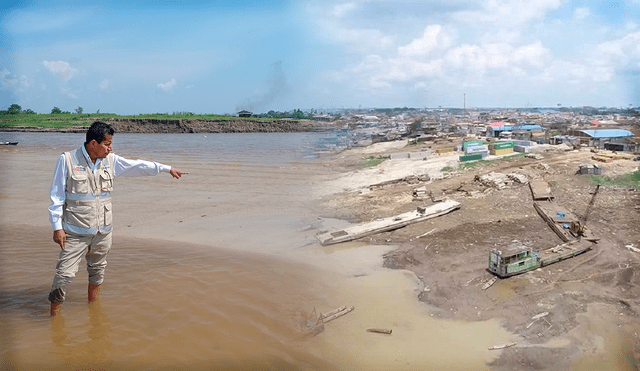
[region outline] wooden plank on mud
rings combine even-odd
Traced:
[[[336,231],[320,233],[315,236],[322,245],[329,245],[353,240],[379,233],[396,229],[415,223],[446,214],[461,207],[460,203],[454,200],[448,199],[441,202],[425,207],[419,207],[415,210],[395,216],[381,219]]]
[[[529,184],[532,193],[533,201],[544,200],[552,200],[554,197],[549,186],[548,182],[544,181],[536,180],[532,180]]]

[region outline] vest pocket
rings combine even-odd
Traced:
[[[90,193],[90,187],[89,180],[87,172],[73,172],[71,175],[72,180],[71,185],[71,193]]]
[[[111,202],[108,202],[104,204],[104,225],[107,226],[111,225],[112,223],[112,206]]]
[[[106,170],[101,170],[100,172],[100,176],[101,186],[100,184],[101,191],[112,191],[113,184],[113,180],[111,174]]]
[[[78,204],[74,202],[67,202],[64,214],[65,221],[69,224],[80,227],[85,228],[91,228],[91,221],[95,211],[94,206],[88,205]]]

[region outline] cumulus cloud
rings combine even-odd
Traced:
[[[490,92],[496,97],[512,95],[515,87],[521,88],[518,93],[542,96],[540,92],[553,90],[561,94],[560,86],[572,86],[575,92],[581,92],[616,80],[619,71],[640,70],[640,33],[635,26],[617,30],[625,35],[603,42],[590,49],[581,49],[579,53],[570,53],[558,48],[557,40],[549,34],[562,29],[554,12],[564,5],[562,0],[543,0],[532,2],[517,0],[495,0],[462,2],[454,4],[456,8],[439,13],[437,21],[424,21],[421,28],[416,27],[417,18],[405,17],[406,22],[392,18],[393,24],[383,29],[367,27],[373,25],[357,19],[360,13],[370,13],[373,7],[383,8],[384,1],[354,1],[328,6],[322,16],[324,32],[332,36],[330,40],[347,49],[356,60],[339,70],[325,74],[326,80],[349,85],[360,91],[376,94],[381,97],[409,91],[453,91],[470,86]],[[578,7],[569,17],[567,27],[593,27],[580,22],[593,16],[589,7]],[[405,6],[404,10],[393,9],[393,13],[407,15],[408,2],[400,0],[398,7]],[[414,2],[411,9],[415,10],[419,7],[428,14],[429,5],[419,5]],[[583,41],[596,39],[585,35],[584,40],[576,39],[572,43],[590,45]],[[379,43],[383,38],[389,41],[386,49],[380,48]],[[577,37],[583,33],[577,32],[571,37]]]
[[[45,66],[45,68],[54,74],[59,75],[67,79],[70,79],[76,74],[77,70],[71,67],[69,63],[65,61],[46,61],[46,60],[41,63]]]
[[[602,43],[598,45],[597,50],[599,54],[599,58],[611,61],[611,62],[621,66],[628,66],[634,68],[640,68],[640,32],[632,32],[618,39]]]
[[[161,83],[157,84],[157,87],[163,91],[165,92],[169,92],[173,90],[177,85],[177,82],[175,78],[172,78],[172,79],[168,81],[165,83]]]
[[[413,40],[410,44],[398,47],[398,54],[402,56],[410,57],[425,56],[429,54],[437,48],[448,48],[451,44],[451,37],[443,32],[441,25],[430,25],[426,27],[421,38]]]
[[[43,66],[53,74],[60,77],[62,79],[62,83],[60,89],[61,93],[71,98],[75,99],[79,98],[78,94],[69,86],[70,80],[77,74],[78,70],[72,67],[68,62],[64,61],[46,61],[46,60],[42,62]]]

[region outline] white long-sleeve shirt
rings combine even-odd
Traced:
[[[52,202],[49,208],[49,219],[52,225],[54,231],[62,229],[62,216],[66,190],[67,170],[65,155],[63,153],[57,161],[50,190],[50,197]],[[132,160],[124,158],[114,154],[114,176],[136,177],[137,176],[154,176],[162,172],[170,172],[171,167],[160,163],[142,160]],[[82,152],[90,165],[95,177],[97,177],[97,172],[103,159],[97,159],[95,165],[91,160],[83,144]]]

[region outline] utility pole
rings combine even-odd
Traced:
[[[466,93],[463,93],[463,109],[466,115]]]

